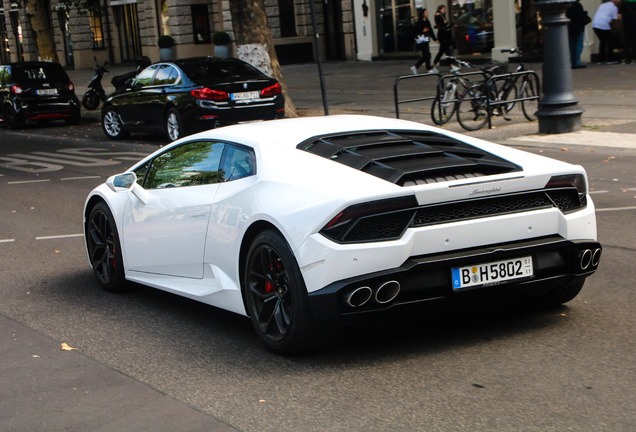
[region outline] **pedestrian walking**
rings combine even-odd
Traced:
[[[625,63],[629,64],[636,60],[636,0],[623,0],[619,8],[619,12],[622,19],[623,27],[624,45]]]
[[[618,63],[613,60],[612,31],[612,21],[620,22],[620,17],[617,5],[621,0],[610,0],[600,5],[597,10],[592,21],[592,26],[595,33],[599,40],[599,51],[597,61],[598,64],[611,64]]]
[[[420,51],[420,57],[414,66],[410,67],[413,74],[417,74],[417,69],[424,63],[426,63],[426,70],[430,73],[435,73],[439,72],[431,67],[431,56],[429,44],[431,39],[438,42],[428,17],[428,10],[425,8],[418,10],[418,20],[415,24],[414,31],[415,29],[415,41],[417,49]]]
[[[585,26],[592,21],[580,2],[580,0],[576,0],[566,11],[566,16],[570,19],[568,26],[569,43],[571,64],[572,69],[585,68],[586,66],[582,64],[580,57],[583,47]]]
[[[452,56],[451,48],[452,44],[452,33],[451,31],[452,27],[446,15],[446,5],[439,5],[434,17],[435,23],[435,28],[438,28],[437,38],[440,45],[439,50],[433,62],[433,70],[437,73],[437,67],[443,55]]]

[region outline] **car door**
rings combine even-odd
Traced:
[[[131,89],[117,96],[114,101],[121,117],[126,124],[134,126],[144,126],[149,116],[144,111],[144,105],[149,104],[149,95],[147,91],[152,85],[153,79],[159,65],[152,65],[145,69],[136,77],[131,86]]]
[[[202,278],[205,242],[212,203],[223,174],[219,168],[224,144],[212,141],[194,141],[169,149],[136,171],[139,181],[147,192],[148,196],[145,203],[131,194],[124,216],[123,229],[123,241],[128,271],[133,271],[191,278]]]

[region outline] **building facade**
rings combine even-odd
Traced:
[[[540,17],[533,0],[314,0],[314,9],[318,28],[321,57],[327,60],[358,60],[369,61],[387,57],[414,56],[412,27],[419,8],[428,8],[431,20],[439,5],[444,4],[453,26],[455,54],[462,56],[480,56],[504,61],[508,55],[500,52],[502,48],[520,47],[530,57],[541,57],[543,52]],[[169,34],[174,40],[173,54],[175,58],[210,55],[214,52],[213,33],[222,29],[233,36],[229,0],[88,0],[88,10],[73,10],[58,0],[43,0],[49,13],[59,61],[68,68],[87,68],[107,60],[112,64],[131,62],[144,54],[154,61],[160,60],[158,37]],[[280,63],[284,64],[314,61],[314,40],[310,0],[263,0]],[[26,0],[0,0],[0,61],[38,60],[38,52],[28,18]],[[581,0],[591,17],[602,0]],[[589,36],[582,59],[589,60],[595,37]],[[433,44],[433,55],[437,47]]]

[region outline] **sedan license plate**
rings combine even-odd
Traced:
[[[249,100],[258,99],[260,95],[258,91],[249,91],[251,92],[246,92],[232,93],[230,98],[234,101],[242,101]]]
[[[53,88],[51,89],[40,89],[36,90],[36,94],[39,95],[47,95],[45,96],[52,95],[57,95],[58,93],[57,89]]]
[[[522,278],[528,278],[533,276],[533,264],[531,256],[517,258],[494,262],[478,264],[455,268],[451,270],[454,290],[460,290],[468,288],[473,288],[498,284]]]

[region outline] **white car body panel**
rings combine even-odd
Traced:
[[[188,297],[245,315],[240,286],[239,257],[244,236],[253,223],[266,222],[279,230],[295,255],[309,293],[314,292],[334,282],[355,276],[398,267],[411,256],[448,252],[484,245],[555,235],[571,240],[581,239],[596,240],[596,226],[593,202],[588,198],[586,208],[566,215],[554,208],[409,229],[397,240],[339,245],[318,233],[328,221],[350,205],[394,197],[415,196],[419,205],[459,201],[478,196],[488,196],[543,188],[552,176],[563,174],[586,173],[581,167],[431,127],[399,120],[358,116],[330,116],[328,120],[309,118],[255,123],[226,127],[186,137],[167,146],[132,167],[130,172],[159,153],[187,142],[205,139],[223,140],[252,147],[256,153],[257,171],[255,176],[219,184],[147,191],[149,200],[144,204],[129,191],[115,192],[103,185],[95,189],[86,201],[97,195],[108,204],[116,220],[127,279]],[[523,171],[476,178],[403,187],[296,148],[305,139],[334,132],[366,130],[375,129],[436,131],[492,153],[522,167]]]

